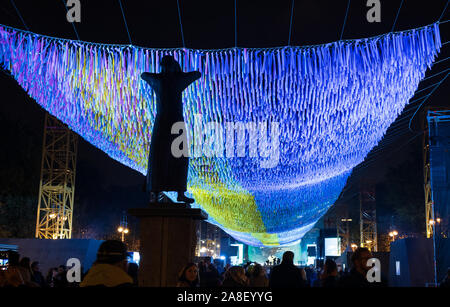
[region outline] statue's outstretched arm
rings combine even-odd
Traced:
[[[153,89],[156,89],[158,80],[158,74],[154,73],[151,73],[145,72],[141,74],[141,78],[147,82]]]
[[[194,82],[201,77],[201,73],[198,71],[191,71],[193,72],[182,73],[183,77],[183,88],[187,88],[190,84]]]

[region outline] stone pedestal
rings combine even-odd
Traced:
[[[139,286],[162,287],[172,287],[176,286],[179,271],[189,262],[193,262],[196,243],[196,226],[199,221],[207,218],[207,214],[200,209],[193,209],[187,204],[163,203],[151,204],[148,208],[138,208],[129,210],[129,214],[139,218],[140,228],[140,256],[141,256],[138,276]]]

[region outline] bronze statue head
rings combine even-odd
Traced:
[[[161,67],[161,71],[162,73],[173,72],[181,72],[181,68],[179,63],[175,60],[173,56],[167,55],[163,57],[160,63]]]

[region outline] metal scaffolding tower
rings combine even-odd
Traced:
[[[434,282],[440,281],[448,275],[448,267],[449,263],[448,248],[446,248],[446,242],[449,236],[450,198],[450,109],[433,107],[433,109],[428,109],[426,114],[428,126],[429,147],[428,148],[430,189],[431,205],[429,216],[427,213],[427,236],[429,232],[433,242],[434,258]]]
[[[434,216],[432,196],[431,190],[430,165],[429,137],[428,121],[426,115],[429,109],[426,109],[423,116],[422,125],[422,130],[424,131],[422,141],[423,155],[424,169],[423,167],[424,184],[425,206],[425,212],[426,234],[427,238],[431,237],[433,233],[433,226],[431,221],[434,221]]]
[[[371,187],[362,187],[360,191],[360,244],[361,247],[365,247],[374,252],[377,252],[377,234],[376,211],[376,205],[375,190],[373,186]]]
[[[447,238],[449,234],[450,200],[450,153],[450,109],[428,110],[427,114],[429,145],[428,150],[430,186],[431,211],[427,216],[427,233],[429,227],[431,235],[436,239]]]
[[[45,118],[40,184],[35,237],[46,239],[70,239],[72,232],[72,222],[74,198],[76,166],[76,160],[78,141],[78,136],[65,125],[55,118],[47,113]]]
[[[350,237],[349,224],[352,220],[353,219],[347,217],[348,215],[347,213],[344,217],[338,218],[336,222],[337,232],[337,236],[340,237],[341,241],[339,242],[341,242],[340,246],[341,254],[350,246],[351,246]]]

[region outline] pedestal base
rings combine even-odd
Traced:
[[[207,218],[206,213],[200,209],[191,209],[188,204],[154,203],[156,204],[150,204],[148,208],[138,208],[129,210],[129,214],[138,217],[140,221],[140,262],[138,278],[139,286],[162,287],[169,287],[176,286],[179,271],[188,263],[193,261],[196,243],[196,225],[199,220],[203,220]]]

